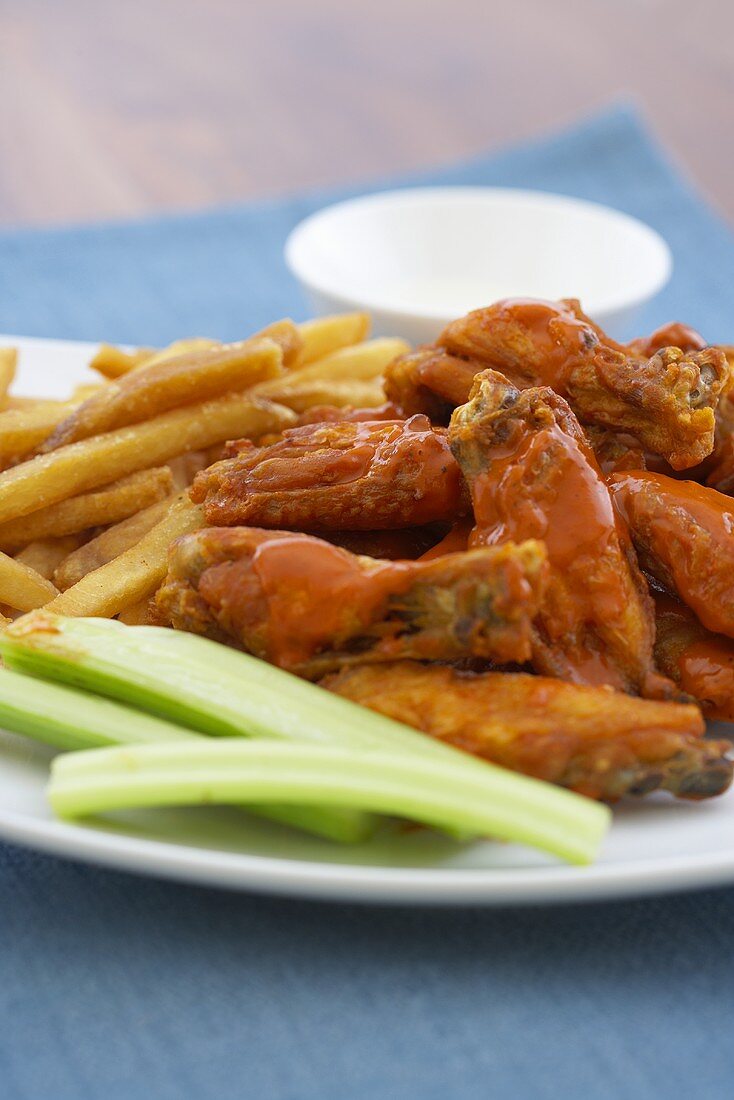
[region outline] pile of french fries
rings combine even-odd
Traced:
[[[133,352],[102,344],[90,364],[100,381],[79,387],[64,401],[14,396],[11,392],[18,362],[15,348],[0,349],[0,622],[41,606],[65,615],[113,617],[135,624],[147,621],[150,599],[166,575],[168,548],[174,539],[203,525],[201,510],[190,502],[187,490],[197,472],[217,460],[225,441],[275,434],[295,423],[297,415],[318,404],[374,408],[385,401],[381,377],[389,361],[409,349],[402,339],[369,339],[369,317],[353,312],[297,324],[285,319],[240,342],[228,344],[201,338],[180,340],[163,349],[139,348]]]

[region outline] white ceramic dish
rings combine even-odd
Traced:
[[[672,272],[672,256],[666,243],[655,231],[632,217],[602,205],[542,192],[480,187],[444,187],[381,192],[327,207],[306,219],[290,234],[285,248],[286,261],[319,314],[354,308],[372,312],[376,334],[400,335],[414,343],[430,342],[452,318],[504,297],[525,296],[543,298],[580,297],[586,311],[613,334],[631,323],[638,308],[663,288]]]
[[[589,868],[566,867],[520,847],[484,842],[463,848],[426,831],[384,836],[358,848],[338,848],[259,821],[235,810],[176,810],[130,814],[122,821],[97,827],[66,824],[53,820],[43,796],[51,750],[0,730],[0,838],[66,857],[187,882],[332,900],[421,904],[542,904],[630,896],[734,882],[734,791],[715,801],[697,805],[673,802],[663,796],[620,808],[598,864]],[[22,352],[18,392],[62,395],[83,379],[93,345],[1,338],[0,342],[18,343]]]

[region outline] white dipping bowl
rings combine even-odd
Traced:
[[[431,342],[451,319],[505,297],[579,298],[585,311],[613,333],[630,325],[638,308],[661,290],[673,272],[671,251],[660,235],[639,220],[603,205],[543,192],[483,187],[435,187],[381,192],[329,206],[304,220],[291,232],[285,247],[286,262],[303,287],[317,314],[357,309],[370,311],[376,334],[400,335],[412,343]]]

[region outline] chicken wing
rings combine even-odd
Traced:
[[[437,343],[453,356],[465,357],[504,374],[518,387],[548,386],[567,399],[582,422],[630,432],[650,451],[660,455],[676,470],[699,464],[713,449],[715,423],[714,409],[729,369],[722,349],[709,347],[701,351],[684,351],[675,347],[664,347],[647,359],[612,340],[583,313],[576,299],[557,303],[526,299],[507,299],[450,323]]]
[[[688,608],[670,595],[660,592],[653,592],[656,609],[656,632],[655,655],[658,666],[680,686],[682,690],[697,700],[704,713],[711,718],[734,721],[734,640],[708,631]]]
[[[734,501],[721,493],[693,482],[676,480],[650,471],[610,475],[609,484],[616,509],[628,526],[644,569],[669,591],[676,593],[694,612],[708,630],[734,637]]]
[[[731,783],[733,765],[725,756],[730,742],[702,739],[703,721],[695,706],[636,699],[600,687],[582,687],[531,675],[488,672],[479,674],[461,673],[449,667],[405,661],[388,665],[347,669],[321,681],[329,690],[501,766],[573,789],[590,797],[613,800],[662,788],[682,798],[701,799],[722,793]]]
[[[439,348],[425,347],[396,358],[386,369],[384,377],[384,387],[387,397],[408,416],[420,413],[426,414],[434,424],[447,425],[455,407],[466,402],[473,383],[474,376],[483,369],[483,365],[472,360],[453,356]]]
[[[476,523],[470,545],[498,545],[531,537],[546,542],[551,575],[535,629],[533,661],[538,671],[577,683],[602,684],[652,697],[670,695],[673,685],[654,671],[653,657],[654,625],[652,603],[626,529],[615,514],[604,480],[583,432],[567,403],[548,387],[520,391],[495,371],[485,371],[477,377],[470,402],[454,411],[449,433],[452,448],[471,489]]]
[[[206,522],[213,525],[247,524],[301,530],[378,530],[418,526],[439,521],[451,522],[470,508],[463,478],[449,448],[446,432],[432,427],[425,416],[415,416],[406,421],[344,422],[308,425],[286,431],[281,440],[268,447],[247,446],[237,454],[205,470],[195,479],[190,495],[195,502],[204,502]]]
[[[474,656],[506,661],[529,658],[532,621],[537,612],[546,575],[543,545],[534,542],[455,554],[429,562],[391,562],[356,556],[310,535],[245,528],[208,528],[175,543],[169,554],[169,573],[156,601],[160,616],[175,627],[231,643],[282,667],[312,679],[341,666],[410,657],[433,660],[450,660]]]
[[[634,354],[647,358],[667,347],[676,347],[685,352],[702,351],[707,345],[707,341],[696,330],[685,324],[678,322],[671,322],[660,327],[647,337],[641,337],[633,340],[625,346]]]

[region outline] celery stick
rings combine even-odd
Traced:
[[[0,667],[0,727],[15,733],[23,734],[63,750],[75,750],[129,744],[200,739],[196,733],[142,712],[132,710],[113,701],[56,684],[43,682]]]
[[[483,762],[398,722],[371,711],[256,658],[192,634],[148,626],[130,627],[108,619],[68,618],[39,611],[25,616],[0,634],[0,652],[7,665],[31,675],[70,683],[120,700],[209,735],[270,737],[371,749],[378,748],[428,754],[483,769]]]
[[[118,745],[206,740],[202,735],[102,697],[53,683],[44,682],[0,667],[0,728],[26,735],[62,750],[76,750]],[[260,805],[256,810],[257,814],[342,843],[354,843],[365,840],[374,830],[374,821],[370,816],[347,808],[282,805]]]
[[[301,805],[344,806],[407,818],[431,826],[471,832],[537,847],[573,863],[589,863],[595,858],[611,817],[608,808],[569,792],[488,764],[479,769],[469,769],[429,755],[374,750],[367,752],[342,747],[229,739],[225,740],[93,750],[60,757],[54,762],[47,796],[58,815],[71,818],[123,809],[177,805],[274,801]]]

